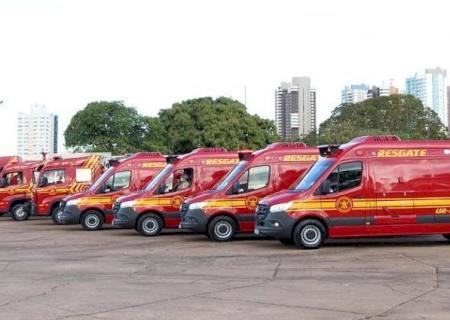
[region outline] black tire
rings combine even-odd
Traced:
[[[0,212],[0,217],[4,215],[6,213],[2,212],[4,213]]]
[[[443,237],[450,241],[450,234],[443,234]]]
[[[52,209],[51,216],[52,220],[55,225],[60,225],[62,224],[58,218],[58,213],[62,210],[60,210],[59,206],[57,206]]]
[[[94,231],[99,230],[102,228],[104,221],[103,215],[100,212],[92,210],[89,210],[84,213],[81,218],[81,226],[82,224],[84,230],[90,231]]]
[[[208,225],[207,233],[208,231],[208,237],[212,240],[218,242],[224,242],[233,240],[236,234],[237,226],[233,219],[227,216],[217,216],[211,220],[211,221]]]
[[[287,246],[294,245],[294,240],[290,238],[280,238],[279,241],[283,244]]]
[[[24,221],[29,219],[30,213],[27,207],[28,207],[28,205],[24,203],[25,204],[18,204],[13,207],[11,211],[11,215],[14,221]]]
[[[159,235],[163,227],[163,221],[161,217],[157,214],[152,213],[148,213],[140,216],[137,222],[136,230],[143,236],[155,236]]]
[[[295,244],[298,248],[311,249],[316,249],[322,246],[324,241],[327,236],[326,230],[324,226],[320,221],[313,219],[308,219],[298,223],[294,229],[292,238]]]

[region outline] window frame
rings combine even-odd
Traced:
[[[129,189],[132,179],[132,170],[121,170],[123,171],[118,171],[113,173],[108,177],[106,178],[101,186],[99,186],[97,193],[102,194],[108,194],[116,192],[123,190]],[[116,174],[123,173],[125,172],[127,172],[129,173],[129,177],[128,184],[125,188],[118,189],[116,190],[114,189],[115,179]],[[101,192],[103,188],[112,177],[112,187],[111,191],[107,192]]]
[[[67,180],[67,176],[66,169],[62,168],[51,168],[53,169],[49,169],[42,172],[41,173],[38,180],[38,187],[40,188],[44,188],[61,185],[66,183],[68,179]],[[46,173],[52,172],[56,172],[58,171],[62,171],[64,180],[63,182],[59,184],[55,182],[51,184],[49,183],[48,182],[48,176],[47,179],[47,184],[43,186],[40,185],[41,178],[43,178],[44,177]]]
[[[234,182],[231,184],[226,193],[228,195],[235,195],[235,196],[252,193],[266,188],[270,186],[271,175],[272,171],[272,166],[267,164],[261,164],[263,165],[258,165],[250,167],[248,167],[245,171],[241,172],[241,175],[235,178]],[[268,171],[267,180],[265,185],[257,189],[252,190],[248,190],[249,183],[250,177],[250,170],[254,169],[255,168],[261,168],[263,167],[267,167]],[[240,179],[247,174],[247,190],[243,192],[233,193],[233,188],[236,183],[239,183]]]
[[[325,195],[333,195],[350,190],[360,187],[362,183],[364,176],[364,168],[365,168],[364,164],[362,160],[352,160],[354,161],[349,161],[340,163],[336,166],[327,174],[325,179],[322,180],[313,194],[317,196],[323,196],[320,191],[322,185],[335,170],[338,169],[338,190],[334,192],[330,192]],[[359,163],[361,166],[361,177],[358,185],[342,190],[341,191],[339,187],[340,185],[339,178],[340,180],[340,167],[347,164],[351,164],[352,163]]]

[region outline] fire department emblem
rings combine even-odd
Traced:
[[[336,200],[336,210],[340,212],[341,213],[347,213],[351,211],[352,209],[352,201],[350,198],[346,197],[341,197]]]
[[[183,202],[183,197],[179,196],[176,196],[171,199],[171,206],[176,207],[180,207]]]
[[[258,197],[254,196],[249,196],[251,197],[246,198],[246,205],[247,209],[252,210],[254,210],[255,209],[257,205],[259,200]]]

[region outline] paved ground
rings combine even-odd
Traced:
[[[450,319],[450,245],[440,237],[428,237],[416,238],[334,242],[317,251],[300,251],[271,240],[247,237],[231,243],[220,244],[210,242],[200,235],[192,235],[170,232],[156,238],[142,238],[133,230],[120,230],[110,229],[97,232],[84,232],[77,226],[55,226],[49,220],[37,219],[21,223],[2,217],[0,223],[0,319],[209,319],[374,319]]]

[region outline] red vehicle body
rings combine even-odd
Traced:
[[[22,162],[21,158],[16,156],[2,156],[4,157],[0,157],[0,173],[6,165],[11,164],[18,163]]]
[[[230,152],[220,148],[201,148],[181,156],[167,157],[168,164],[146,188],[143,192],[135,193],[119,198],[114,207],[114,216],[113,225],[123,228],[134,228],[143,235],[148,236],[158,235],[162,228],[178,228],[180,221],[180,208],[185,198],[193,196],[212,187],[236,165],[239,161],[237,152]]]
[[[111,223],[113,218],[112,211],[112,207],[114,202],[117,198],[126,194],[140,190],[146,186],[160,170],[164,168],[166,164],[166,159],[160,153],[154,152],[141,152],[120,160],[110,161],[110,167],[88,190],[68,196],[61,203],[57,224],[77,224],[81,223],[85,230],[97,230],[101,228],[104,222]]]
[[[318,147],[323,158],[316,162],[292,190],[282,192],[261,200],[257,210],[257,220],[255,233],[267,235],[280,239],[284,242],[293,241],[298,247],[309,248],[317,248],[328,238],[441,234],[450,240],[450,142],[445,140],[439,141],[402,141],[394,136],[359,137],[341,146],[333,145]]]
[[[260,198],[288,188],[320,157],[317,148],[308,148],[302,143],[291,143],[283,142],[269,145],[265,149],[254,152],[245,152],[239,153],[241,161],[213,190],[207,191],[186,200],[182,207],[182,221],[179,228],[207,234],[210,239],[217,241],[227,241],[233,239],[237,232],[254,232],[255,210]]]
[[[24,205],[33,200],[34,196],[35,178],[33,173],[39,170],[43,163],[42,161],[26,161],[22,162],[18,158],[16,163],[14,160],[3,166],[1,174],[0,189],[0,216],[8,212],[15,212],[21,209],[23,214]]]

